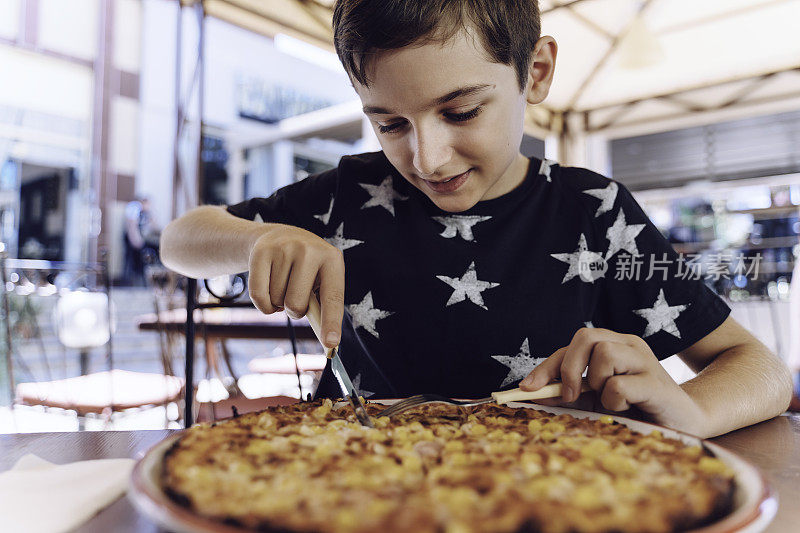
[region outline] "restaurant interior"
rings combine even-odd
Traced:
[[[159,257],[160,233],[169,222],[201,204],[226,205],[271,194],[279,188],[336,166],[342,156],[381,149],[378,140],[334,51],[331,24],[334,0],[0,0],[0,276],[0,477],[23,455],[69,445],[75,448],[51,459],[56,463],[121,457],[136,458],[171,431],[277,405],[288,405],[312,397],[328,360],[308,320],[259,313],[248,299],[246,274],[192,280],[165,268]],[[596,171],[626,186],[676,251],[696,266],[698,277],[730,306],[733,316],[791,369],[796,393],[789,411],[750,434],[723,436],[718,443],[740,453],[757,448],[764,461],[757,464],[782,500],[766,531],[790,531],[800,517],[786,498],[797,497],[800,451],[800,280],[800,229],[800,0],[539,0],[543,31],[559,44],[557,73],[547,100],[526,110],[522,154]],[[115,520],[127,520],[131,531],[157,531],[127,503],[117,502],[83,524],[87,531],[111,531]],[[87,434],[121,452],[92,456],[90,441],[35,441],[34,435]],[[696,374],[674,355],[661,363],[679,384]],[[372,393],[353,382],[356,390],[367,400]]]

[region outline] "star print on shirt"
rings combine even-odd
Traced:
[[[669,306],[665,298],[663,289],[660,289],[659,293],[656,299],[654,307],[636,310],[632,311],[648,321],[642,337],[647,337],[663,330],[678,338],[681,338],[680,332],[675,323],[681,312],[688,308],[690,304],[673,306]]]
[[[545,357],[532,357],[530,354],[529,339],[525,338],[520,348],[519,353],[515,356],[505,356],[499,355],[491,357],[499,362],[509,368],[509,372],[501,384],[500,388],[524,378],[537,366],[547,358]]]
[[[551,170],[552,166],[558,164],[554,161],[552,161],[545,159],[543,159],[540,166],[538,174],[544,176],[548,182],[552,182],[551,175]]]
[[[618,184],[615,182],[611,182],[606,188],[596,189],[583,190],[584,193],[599,199],[602,201],[596,212],[595,217],[599,217],[600,215],[609,211],[612,209],[615,202],[618,191]]]
[[[372,294],[370,290],[365,296],[360,303],[347,306],[349,312],[350,312],[354,328],[361,327],[379,339],[379,334],[376,328],[376,321],[388,317],[394,313],[381,310],[374,307]]]
[[[461,302],[468,298],[473,303],[486,310],[489,310],[484,304],[482,296],[482,291],[499,286],[499,283],[482,281],[478,280],[474,260],[469,266],[466,272],[459,278],[452,278],[442,275],[436,275],[437,278],[451,286],[454,291],[445,305],[448,306]]]
[[[447,217],[433,217],[433,219],[445,226],[444,231],[439,235],[445,238],[452,238],[458,235],[463,239],[467,241],[474,241],[474,237],[472,229],[474,225],[480,222],[490,220],[492,216],[472,216],[454,215]]]
[[[344,223],[342,222],[337,229],[336,233],[333,237],[329,237],[324,239],[329,243],[342,251],[342,252],[348,249],[356,246],[363,243],[364,241],[353,239],[346,239],[343,235],[343,229]]]
[[[331,195],[330,204],[327,212],[323,214],[318,215],[314,215],[314,218],[321,220],[323,224],[327,225],[328,223],[333,209],[335,196]]]
[[[620,209],[617,217],[612,226],[607,229],[606,236],[610,242],[609,248],[606,254],[605,259],[609,258],[622,249],[635,256],[638,255],[638,249],[635,240],[636,236],[645,228],[646,224],[636,224],[628,225],[623,211]]]
[[[256,213],[256,214],[253,220],[254,222],[263,223],[264,223],[264,221],[260,213]]]
[[[358,184],[363,188],[371,195],[370,199],[362,205],[361,209],[365,209],[370,207],[377,206],[383,207],[393,215],[395,215],[394,204],[394,200],[407,200],[409,197],[403,196],[393,189],[391,176],[387,176],[380,185],[362,184]]]
[[[569,264],[569,268],[562,280],[562,284],[577,276],[583,281],[592,283],[596,280],[604,276],[608,266],[606,261],[600,253],[589,251],[585,235],[581,232],[577,249],[572,253],[567,253],[549,254],[554,258],[558,260]]]
[[[375,393],[361,388],[361,374],[359,373],[353,378],[352,382],[353,386],[357,392],[358,395],[364,398],[368,398],[374,395]]]

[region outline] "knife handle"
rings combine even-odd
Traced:
[[[492,397],[496,403],[503,404],[515,401],[522,401],[549,398],[561,396],[562,392],[562,383],[552,383],[534,391],[524,391],[518,388],[513,389],[506,391],[501,391],[492,393]],[[591,390],[586,380],[584,378],[581,383],[581,392],[585,392]]]
[[[321,307],[317,296],[315,292],[312,292],[310,296],[308,308],[306,316],[315,334],[325,350],[326,356],[330,359],[333,355],[333,350],[336,348],[327,348],[322,341],[321,316]]]

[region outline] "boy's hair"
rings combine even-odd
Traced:
[[[370,59],[379,51],[397,49],[413,44],[447,41],[468,25],[474,27],[491,61],[511,66],[515,69],[521,91],[525,88],[531,54],[541,32],[538,0],[337,0],[333,14],[334,46],[347,73],[362,85],[369,86],[370,81],[366,74]]]

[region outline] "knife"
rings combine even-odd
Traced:
[[[331,362],[331,369],[341,389],[343,394],[349,401],[354,410],[356,418],[363,426],[374,427],[374,426],[346,370],[343,365],[338,352],[338,346],[331,349],[327,348],[322,344],[326,351],[326,355]],[[314,332],[322,345],[321,312],[320,305],[316,293],[312,293],[309,302],[309,306],[306,316]]]

